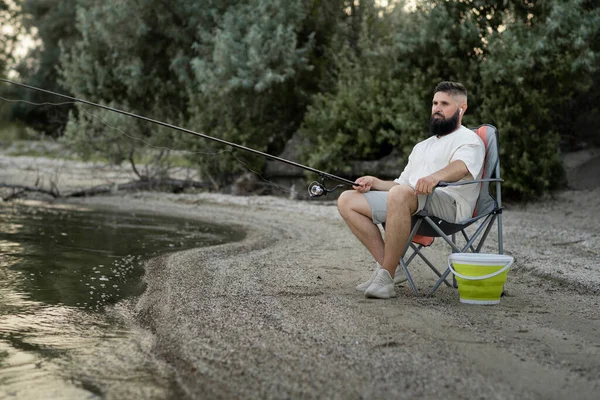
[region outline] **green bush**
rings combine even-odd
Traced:
[[[528,199],[560,187],[563,177],[560,148],[578,149],[583,142],[600,144],[597,86],[600,78],[600,5],[591,0],[521,2],[482,0],[417,0],[416,10],[408,12],[400,1],[394,9],[382,9],[375,0],[292,0],[222,0],[209,2],[146,0],[130,1],[60,0],[53,6],[31,0],[20,0],[28,14],[28,27],[37,26],[46,46],[31,53],[31,70],[23,70],[24,77],[52,89],[55,82],[77,97],[125,109],[277,155],[296,132],[304,139],[301,162],[328,172],[350,176],[359,173],[356,161],[373,161],[385,156],[397,159],[399,169],[415,143],[426,136],[433,88],[441,80],[461,81],[469,91],[469,108],[463,123],[468,126],[490,123],[499,127],[503,170],[508,195]],[[114,161],[137,160],[141,145],[185,149],[204,176],[220,188],[248,168],[261,172],[265,160],[216,143],[81,106],[72,111],[65,139],[76,146],[84,156],[98,153]],[[45,126],[56,107],[38,110],[33,123]],[[0,72],[12,60],[6,46],[0,50]],[[6,2],[0,1],[0,21],[17,18],[6,13]],[[387,179],[397,176],[401,171],[380,171]],[[60,52],[60,81],[56,79],[58,48]],[[91,111],[120,131],[89,115]],[[76,16],[75,30],[67,23]],[[62,129],[47,128],[60,134]]]
[[[357,49],[346,48],[337,61],[338,78],[333,91],[315,96],[306,114],[301,133],[308,143],[303,153],[306,163],[344,174],[349,174],[351,161],[375,159],[390,153],[399,159],[399,171],[380,171],[381,178],[397,177],[413,146],[428,135],[428,126],[433,88],[440,80],[455,80],[464,82],[468,87],[475,79],[482,54],[474,51],[475,46],[481,46],[480,34],[488,29],[490,21],[484,26],[474,22],[475,14],[469,12],[468,5],[446,1],[435,7],[423,1],[416,12],[406,12],[399,8],[390,14],[384,14],[374,21],[364,20],[361,39]],[[392,29],[369,30],[370,24],[384,23]],[[471,91],[470,100],[476,103],[477,90]],[[451,19],[457,19],[457,24],[447,24]]]
[[[316,168],[348,176],[351,172],[351,162],[359,160],[376,160],[391,153],[393,149],[397,149],[396,154],[403,158],[407,157],[409,149],[423,135],[423,130],[419,129],[423,121],[416,120],[411,115],[418,113],[425,115],[423,109],[415,110],[422,106],[422,102],[411,103],[405,101],[397,94],[411,90],[408,85],[393,76],[393,59],[381,60],[386,57],[377,55],[371,60],[362,59],[346,67],[340,75],[335,92],[315,96],[313,103],[308,109],[300,134],[307,141],[302,150],[303,161]],[[386,171],[392,176],[399,171]]]
[[[501,158],[507,196],[530,200],[564,184],[564,175],[560,155],[561,138],[572,133],[578,114],[572,107],[586,99],[594,99],[589,90],[598,79],[598,55],[600,51],[600,8],[587,1],[564,2],[556,0],[527,4],[479,0],[475,1],[418,2],[415,13],[395,12],[388,21],[397,28],[390,47],[387,37],[372,37],[363,51],[346,54],[338,65],[339,76],[333,91],[315,96],[303,122],[302,135],[308,138],[309,145],[304,152],[304,160],[319,167],[342,173],[349,173],[351,161],[376,158],[389,151],[389,146],[395,146],[395,155],[404,160],[410,149],[426,132],[433,87],[443,79],[463,82],[469,91],[469,109],[462,123],[471,127],[484,123],[496,124],[500,132]],[[389,178],[401,171],[381,171],[382,177]],[[588,106],[582,111],[598,109]]]
[[[482,120],[498,125],[501,135],[500,141],[503,171],[509,193],[525,199],[532,199],[564,184],[564,173],[560,156],[560,142],[562,133],[574,120],[567,117],[570,103],[579,96],[586,93],[593,83],[592,76],[598,69],[599,54],[592,46],[599,50],[597,40],[600,24],[600,8],[589,10],[585,8],[586,1],[547,1],[535,14],[529,13],[526,17],[509,21],[505,30],[489,36],[488,55],[481,67],[481,106],[479,114]]]

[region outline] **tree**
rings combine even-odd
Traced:
[[[21,26],[17,17],[19,9],[17,4],[10,0],[0,0],[0,41],[3,45],[0,49],[0,76],[4,77],[9,64],[14,61],[14,56],[15,46],[18,41]]]
[[[303,161],[318,169],[332,170],[341,175],[353,175],[351,161],[362,160],[374,160],[388,155],[394,147],[401,148],[407,143],[402,140],[410,140],[409,135],[397,135],[398,131],[403,129],[402,106],[396,92],[401,89],[402,82],[398,79],[395,54],[391,46],[394,30],[393,18],[372,2],[355,3],[350,11],[350,19],[340,26],[331,47],[329,56],[335,69],[333,74],[336,78],[333,88],[315,95],[307,111],[300,133],[305,143],[302,152]],[[396,152],[400,159],[403,154]]]
[[[313,41],[311,34],[299,35],[306,12],[301,1],[267,0],[251,0],[228,7],[219,21],[213,36],[207,38],[202,49],[211,49],[210,53],[200,51],[191,61],[193,77],[189,90],[191,125],[198,127],[208,134],[270,153],[278,153],[302,120],[306,100],[303,100],[301,77],[303,73],[310,70],[309,59]],[[197,152],[192,158],[200,165],[204,174],[216,183],[227,182],[234,176],[231,172],[240,171],[246,168],[260,169],[264,160],[244,154],[221,153],[218,157],[205,155],[223,149],[221,145],[183,138],[189,147]]]
[[[125,1],[67,0],[21,0],[27,29],[37,28],[44,45],[30,53],[31,64],[18,70],[27,82],[179,125],[276,155],[297,131],[307,145],[300,161],[315,167],[349,175],[361,173],[357,162],[394,159],[397,164],[383,173],[396,176],[413,144],[426,136],[432,90],[440,80],[461,80],[469,90],[469,111],[464,120],[469,127],[485,122],[499,126],[504,172],[510,194],[527,198],[559,186],[561,171],[559,147],[585,141],[600,143],[599,130],[586,129],[586,137],[578,132],[580,126],[597,121],[598,93],[590,90],[599,79],[598,57],[600,51],[598,6],[591,0],[558,1],[418,0],[414,11],[407,12],[399,1],[395,8],[381,8],[375,0],[212,0],[207,2],[150,0]],[[130,161],[134,167],[147,145],[160,148],[155,151],[157,171],[137,171],[141,177],[157,174],[168,164],[168,148],[187,149],[191,161],[218,187],[228,183],[248,167],[261,172],[262,159],[204,140],[79,105],[71,112],[65,138],[87,156],[100,152],[115,162]],[[54,107],[21,114],[22,118],[57,136],[66,116]],[[5,47],[0,59],[0,68],[10,54]],[[6,18],[8,0],[0,0]]]
[[[76,96],[89,99],[177,125],[187,122],[187,93],[185,86],[190,70],[186,66],[189,56],[184,50],[193,48],[197,24],[211,18],[210,10],[201,13],[202,7],[187,1],[180,1],[169,4],[160,0],[144,0],[133,2],[83,0],[77,11],[77,28],[82,37],[69,49],[64,48],[61,60],[61,83]],[[78,104],[78,112],[71,115],[65,139],[76,147],[85,157],[95,153],[103,154],[117,164],[128,159],[137,173],[144,179],[163,174],[167,166],[169,149],[173,148],[176,133],[145,122],[94,110]],[[142,172],[135,167],[136,162],[149,146],[157,149],[153,154],[155,169]]]
[[[384,12],[368,2],[360,3],[365,9],[361,14],[361,35],[357,43],[349,42],[337,62],[338,78],[334,91],[316,95],[305,119],[302,132],[308,140],[304,161],[349,175],[353,161],[374,159],[388,154],[396,160],[387,171],[379,171],[379,175],[388,178],[397,176],[414,144],[426,135],[432,91],[436,84],[443,80],[463,81],[470,89],[470,100],[476,105],[478,94],[477,87],[479,66],[485,54],[482,38],[498,27],[502,19],[498,17],[496,1],[442,2],[421,1],[414,12],[406,12],[401,3],[391,12]]]
[[[585,98],[598,75],[600,20],[600,7],[591,7],[591,2],[578,0],[569,2],[550,0],[530,9],[526,15],[517,9],[507,15],[506,30],[497,32],[489,37],[488,56],[481,65],[481,105],[480,119],[498,124],[501,133],[502,157],[507,189],[523,198],[533,198],[559,186],[563,181],[563,171],[560,156],[560,146],[561,134],[570,134],[576,117],[572,106],[582,94]]]
[[[469,111],[464,120],[466,126],[476,126],[483,122],[495,124],[499,128],[503,170],[508,195],[525,199],[535,197],[561,186],[563,173],[559,154],[561,138],[580,135],[574,132],[576,127],[594,118],[593,110],[597,110],[597,92],[588,89],[598,83],[598,64],[600,25],[598,5],[590,1],[501,2],[482,0],[440,1],[418,1],[415,12],[407,13],[397,9],[388,19],[379,19],[380,24],[394,24],[396,33],[390,46],[385,35],[373,35],[363,51],[350,54],[345,63],[339,63],[339,78],[333,92],[316,95],[304,122],[303,132],[309,139],[310,151],[305,152],[305,161],[348,173],[352,160],[369,159],[387,153],[392,145],[394,158],[403,159],[416,141],[425,135],[433,87],[441,80],[463,81],[469,91]],[[391,169],[378,174],[390,178],[400,171]],[[588,129],[588,142],[599,136]]]
[[[60,53],[60,45],[68,48],[77,37],[77,33],[74,25],[77,0],[20,0],[20,10],[15,20],[21,21],[23,30],[40,41],[40,45],[31,49],[15,68],[20,80],[27,84],[53,91],[65,91],[58,83],[58,65]],[[38,131],[50,136],[57,137],[61,136],[71,107],[67,106],[58,107],[49,105],[39,106],[33,106],[22,103],[15,103],[12,108],[10,119],[19,120]],[[40,103],[47,102],[51,103],[59,101],[56,97],[38,92],[19,90],[18,97],[29,102]]]
[[[5,79],[10,68],[14,67],[16,60],[15,53],[19,40],[19,38],[23,31],[22,25],[18,16],[20,11],[19,4],[11,0],[0,0],[0,44],[0,77]],[[0,120],[8,120],[9,118],[11,103],[0,102]],[[13,98],[14,88],[4,83],[0,84],[0,95]]]

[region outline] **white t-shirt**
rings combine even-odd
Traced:
[[[479,136],[471,130],[461,125],[456,131],[441,137],[433,136],[415,145],[408,159],[408,163],[400,176],[393,182],[408,185],[414,188],[419,179],[432,174],[444,168],[454,161],[463,160],[470,174],[460,181],[468,181],[481,178],[485,153],[484,143]],[[456,222],[464,221],[472,217],[481,186],[477,184],[461,185],[435,189],[446,192],[455,199],[457,206]]]

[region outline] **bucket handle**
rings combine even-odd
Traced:
[[[510,260],[504,267],[497,271],[487,275],[474,277],[472,276],[466,276],[459,273],[453,269],[451,261],[448,258],[448,267],[452,273],[456,276],[466,280],[482,280],[494,277],[506,271],[514,262],[514,258],[511,258]]]

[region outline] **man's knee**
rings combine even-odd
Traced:
[[[337,201],[338,210],[342,213],[350,209],[352,201],[353,195],[354,197],[353,193],[358,193],[353,190],[347,190],[343,192],[342,192]]]
[[[411,197],[409,196],[414,196],[414,191],[411,186],[405,185],[397,185],[392,187],[389,191],[388,196],[388,202],[390,199],[395,201],[398,200],[407,199]]]
[[[363,194],[354,190],[347,190],[342,193],[338,199],[337,203],[339,212],[345,218],[354,212],[370,217],[371,215],[371,209],[369,204]]]
[[[389,190],[388,197],[388,208],[395,206],[406,206],[412,212],[416,211],[418,205],[418,201],[413,188],[407,185],[396,185]]]

